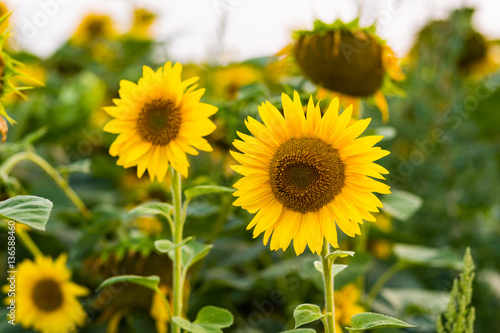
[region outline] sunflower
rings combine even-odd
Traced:
[[[117,33],[114,27],[111,17],[101,14],[91,13],[84,17],[84,18],[71,38],[71,43],[77,46],[88,46],[92,44],[100,41],[104,39],[110,39],[117,35]]]
[[[358,288],[353,284],[348,284],[343,287],[339,290],[334,292],[335,306],[335,316],[336,332],[345,332],[341,327],[351,325],[351,317],[356,314],[361,313],[365,311],[363,307],[358,304],[360,300],[360,296],[361,294]]]
[[[307,244],[311,251],[320,254],[324,238],[333,246],[338,247],[336,225],[346,234],[352,237],[361,232],[359,226],[364,220],[375,221],[370,212],[375,212],[383,205],[372,192],[390,193],[389,187],[372,178],[384,179],[387,170],[373,162],[390,153],[372,145],[381,140],[383,136],[369,136],[356,139],[368,126],[370,119],[359,120],[347,127],[352,115],[352,105],[338,115],[339,98],[334,99],[322,117],[319,106],[310,97],[305,116],[299,95],[295,91],[293,102],[287,94],[282,94],[283,116],[269,101],[259,107],[259,113],[264,125],[249,116],[245,124],[254,137],[239,133],[241,140],[235,140],[233,144],[242,153],[231,151],[232,155],[240,165],[234,165],[233,170],[245,176],[233,185],[238,190],[233,194],[238,197],[234,204],[256,214],[246,229],[255,228],[253,232],[255,238],[264,231],[264,245],[272,237],[270,246],[272,250],[287,249],[292,239],[296,254],[302,254]]]
[[[346,24],[340,20],[327,24],[319,20],[315,21],[313,30],[299,30],[294,33],[295,41],[280,53],[292,56],[301,72],[319,87],[318,97],[343,96],[342,100],[354,105],[354,114],[358,116],[360,107],[360,99],[372,100],[380,110],[384,121],[388,120],[388,106],[384,93],[400,92],[392,83],[391,79],[396,81],[404,79],[398,60],[389,46],[375,34],[375,27],[360,28],[357,19]]]
[[[17,266],[15,303],[17,307],[17,321],[25,328],[31,327],[44,333],[65,333],[75,331],[77,327],[83,325],[87,317],[83,308],[76,297],[88,295],[87,289],[74,283],[70,282],[71,271],[64,267],[68,256],[63,254],[54,261],[48,257],[37,256],[34,262],[30,260],[25,260]],[[5,301],[10,302],[10,298]]]
[[[211,151],[212,147],[203,137],[213,132],[216,127],[208,117],[216,113],[217,108],[208,104],[200,103],[200,99],[204,93],[204,89],[196,89],[197,85],[192,85],[199,79],[195,77],[182,81],[181,76],[182,66],[177,62],[173,67],[170,61],[165,66],[155,71],[145,65],[143,69],[143,76],[137,84],[125,80],[121,80],[119,93],[121,98],[113,100],[116,106],[104,107],[105,111],[115,118],[105,125],[104,130],[111,133],[120,134],[110,147],[110,155],[119,157],[117,164],[126,167],[137,166],[137,176],[141,178],[147,168],[152,181],[156,177],[161,182],[165,177],[169,164],[183,176],[187,176],[189,163],[185,154],[198,155],[197,149],[204,151]]]
[[[151,39],[151,34],[150,29],[152,25],[155,21],[156,17],[155,13],[154,13],[142,8],[134,9],[133,17],[134,15],[133,23],[128,34],[131,37],[140,40],[147,40]]]

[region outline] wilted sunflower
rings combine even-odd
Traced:
[[[327,95],[329,91],[337,96],[341,94],[345,96],[341,99],[355,105],[353,113],[358,114],[359,98],[372,98],[382,114],[384,121],[388,120],[388,108],[384,93],[396,89],[390,84],[390,80],[401,80],[403,76],[401,69],[390,47],[375,34],[375,26],[360,28],[357,20],[347,23],[338,20],[331,24],[327,24],[319,20],[315,21],[313,31],[299,30],[294,33],[295,42],[281,52],[292,56],[304,75],[321,88],[319,92],[320,97]]]
[[[295,91],[293,102],[287,94],[282,94],[283,116],[269,101],[259,107],[259,113],[264,125],[249,116],[245,124],[254,137],[239,133],[241,140],[234,140],[234,146],[242,152],[230,152],[241,165],[232,166],[234,170],[245,176],[233,185],[238,190],[233,194],[239,197],[234,204],[256,214],[246,229],[254,228],[254,238],[264,232],[264,245],[272,235],[271,250],[286,249],[292,240],[297,255],[302,253],[307,244],[312,252],[321,253],[324,237],[333,246],[338,247],[336,223],[344,233],[352,237],[360,232],[359,224],[364,220],[375,221],[370,212],[375,212],[383,205],[372,192],[390,193],[388,186],[371,178],[385,179],[380,175],[389,172],[373,162],[390,153],[372,145],[381,140],[383,136],[369,136],[356,139],[368,126],[370,119],[363,119],[347,127],[352,115],[352,107],[347,108],[339,117],[339,98],[334,99],[322,117],[318,106],[310,99],[305,116],[299,96]]]
[[[30,260],[25,260],[17,266],[15,302],[17,314],[17,322],[26,328],[30,327],[45,333],[63,333],[72,332],[83,325],[87,316],[77,297],[84,296],[90,293],[87,289],[70,281],[71,273],[65,266],[67,255],[61,255],[54,261],[48,257],[37,256],[34,262]]]
[[[137,166],[137,176],[141,178],[147,168],[152,181],[156,176],[160,182],[165,178],[169,164],[184,176],[187,176],[189,163],[185,154],[198,155],[197,149],[205,151],[211,151],[212,147],[203,137],[213,132],[216,128],[209,117],[218,111],[215,106],[199,102],[205,89],[196,89],[197,85],[192,85],[199,79],[195,77],[182,81],[181,76],[182,66],[177,62],[173,67],[170,61],[165,66],[155,71],[145,65],[143,69],[143,76],[137,84],[125,80],[121,80],[119,93],[121,98],[113,100],[116,106],[103,108],[107,113],[116,118],[105,125],[104,130],[111,133],[120,134],[110,147],[110,155],[119,157],[117,164],[126,167]]]

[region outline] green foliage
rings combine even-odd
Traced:
[[[186,331],[194,333],[222,333],[222,328],[225,328],[231,326],[233,322],[233,315],[227,310],[218,307],[212,306],[206,306],[201,309],[198,313],[194,322],[190,322],[187,320],[180,317],[174,317],[173,320],[176,324]]]
[[[226,187],[222,186],[210,185],[202,185],[200,186],[196,186],[185,190],[184,193],[185,196],[187,201],[191,200],[196,197],[199,196],[211,194],[222,193],[231,193],[235,191],[233,188]]]
[[[394,252],[401,263],[408,265],[421,265],[431,267],[437,267],[450,268],[458,270],[461,270],[463,266],[462,262],[455,252],[447,248],[438,249],[424,246],[420,246],[404,244],[396,244],[394,247]]]
[[[320,307],[314,304],[301,304],[297,306],[293,313],[293,317],[295,318],[295,328],[299,327],[312,322],[323,318],[326,316],[330,316],[333,314],[329,313],[324,314],[321,310]]]
[[[347,327],[348,330],[352,332],[360,332],[371,329],[382,328],[404,328],[417,327],[415,326],[404,322],[404,321],[384,315],[376,313],[360,313],[352,316],[351,320],[352,324],[352,327]]]
[[[445,314],[438,317],[437,327],[438,333],[471,333],[474,331],[475,307],[471,305],[473,289],[472,285],[475,275],[474,271],[475,267],[471,254],[470,248],[467,248],[463,260],[464,267],[463,271],[458,278],[454,280],[453,286],[451,293],[450,300]]]
[[[183,268],[187,270],[190,267],[205,257],[209,252],[212,249],[213,245],[206,245],[198,242],[192,239],[181,247],[182,251],[182,264]],[[174,253],[170,251],[169,254],[170,257],[173,258]]]
[[[158,276],[151,276],[147,277],[131,275],[122,275],[120,276],[112,277],[107,279],[101,283],[97,290],[100,290],[107,286],[117,283],[131,283],[139,285],[150,289],[157,292],[160,279]]]
[[[44,230],[49,218],[53,205],[51,201],[40,197],[28,195],[20,195],[0,202],[0,219],[17,222],[39,230]]]
[[[383,211],[394,217],[403,221],[407,220],[416,213],[416,212],[422,205],[422,199],[418,196],[411,193],[399,190],[393,190],[391,194],[387,195],[382,199],[383,207]]]

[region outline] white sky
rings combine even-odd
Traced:
[[[16,27],[16,32],[21,47],[42,56],[50,55],[72,34],[85,14],[93,11],[111,15],[121,29],[126,29],[131,20],[132,8],[143,7],[155,12],[159,17],[154,27],[155,36],[162,41],[169,41],[168,51],[176,61],[205,61],[216,44],[217,37],[222,18],[226,16],[226,28],[222,39],[224,48],[216,51],[223,55],[223,60],[241,60],[253,57],[274,54],[290,42],[290,35],[293,30],[303,28],[311,28],[315,17],[330,23],[336,19],[352,20],[360,10],[362,25],[368,25],[377,20],[379,36],[383,37],[399,56],[403,56],[412,44],[416,32],[430,19],[445,18],[452,9],[467,5],[475,7],[474,23],[477,29],[490,38],[500,39],[500,1],[495,0],[335,0],[149,0],[4,0],[10,10],[14,10],[12,21]]]

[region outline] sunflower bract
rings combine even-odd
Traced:
[[[338,247],[336,226],[351,237],[360,234],[359,224],[364,220],[376,221],[371,212],[378,212],[382,204],[373,193],[390,193],[389,187],[375,179],[384,179],[383,174],[387,174],[388,170],[373,162],[389,154],[389,152],[372,146],[381,140],[383,136],[369,136],[358,138],[370,123],[370,119],[358,120],[348,127],[352,114],[352,107],[347,108],[339,116],[339,98],[334,99],[323,116],[318,104],[315,105],[311,96],[305,115],[298,93],[294,92],[293,100],[286,94],[282,95],[283,114],[269,102],[264,103],[258,108],[263,124],[248,116],[245,124],[253,136],[239,133],[241,140],[235,140],[234,145],[240,152],[230,152],[239,164],[232,168],[244,176],[233,185],[238,190],[233,194],[239,198],[233,204],[256,214],[246,229],[254,228],[254,238],[264,232],[264,245],[271,239],[271,250],[286,249],[292,241],[297,255],[303,253],[307,244],[311,251],[320,254],[325,238],[331,245]]]

